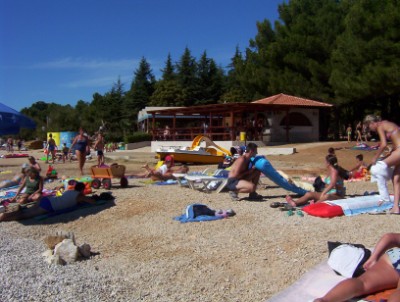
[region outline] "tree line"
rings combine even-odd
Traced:
[[[288,94],[334,104],[329,123],[336,135],[348,124],[362,119],[365,114],[375,113],[394,121],[399,119],[400,79],[400,0],[292,0],[278,6],[279,20],[273,24],[268,20],[256,22],[257,35],[249,40],[249,45],[242,51],[236,48],[228,66],[221,66],[204,51],[199,58],[195,58],[187,46],[176,63],[168,53],[161,77],[158,81],[144,56],[134,72],[130,87],[125,89],[119,78],[104,95],[94,93],[91,102],[78,101],[75,107],[39,101],[21,111],[35,120],[38,125],[36,131],[22,130],[24,136],[41,136],[47,126],[53,131],[67,131],[82,126],[90,132],[96,131],[102,125],[106,125],[111,140],[122,140],[137,130],[137,113],[146,106],[193,106],[218,103],[247,102],[280,93]]]

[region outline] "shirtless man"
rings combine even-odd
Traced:
[[[105,144],[104,139],[101,133],[99,132],[97,136],[97,139],[95,143],[94,148],[96,150],[98,161],[98,165],[99,167],[104,164],[104,150]]]
[[[249,193],[249,199],[254,200],[261,200],[262,196],[256,193],[257,184],[258,184],[260,176],[260,171],[256,170],[254,166],[249,169],[251,158],[257,155],[257,145],[253,143],[249,143],[246,148],[245,153],[241,157],[237,158],[231,167],[231,170],[229,171],[227,187],[232,200],[235,201],[239,200],[238,193]]]

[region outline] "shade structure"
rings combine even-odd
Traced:
[[[35,122],[31,119],[22,114],[15,110],[1,103],[0,104],[0,135],[18,134],[21,128],[26,128],[33,129],[37,128]]]

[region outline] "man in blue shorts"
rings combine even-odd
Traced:
[[[254,165],[249,169],[251,158],[257,155],[257,145],[253,143],[249,143],[246,147],[245,153],[240,157],[235,160],[231,167],[231,170],[229,171],[227,187],[232,200],[236,201],[239,200],[238,193],[249,193],[249,200],[261,200],[262,196],[256,193],[257,184],[258,184],[260,176],[260,171],[255,169]]]

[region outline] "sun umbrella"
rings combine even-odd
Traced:
[[[36,125],[34,121],[24,115],[13,109],[1,103],[0,104],[0,135],[15,134],[19,134],[20,128],[24,128],[35,129]]]

